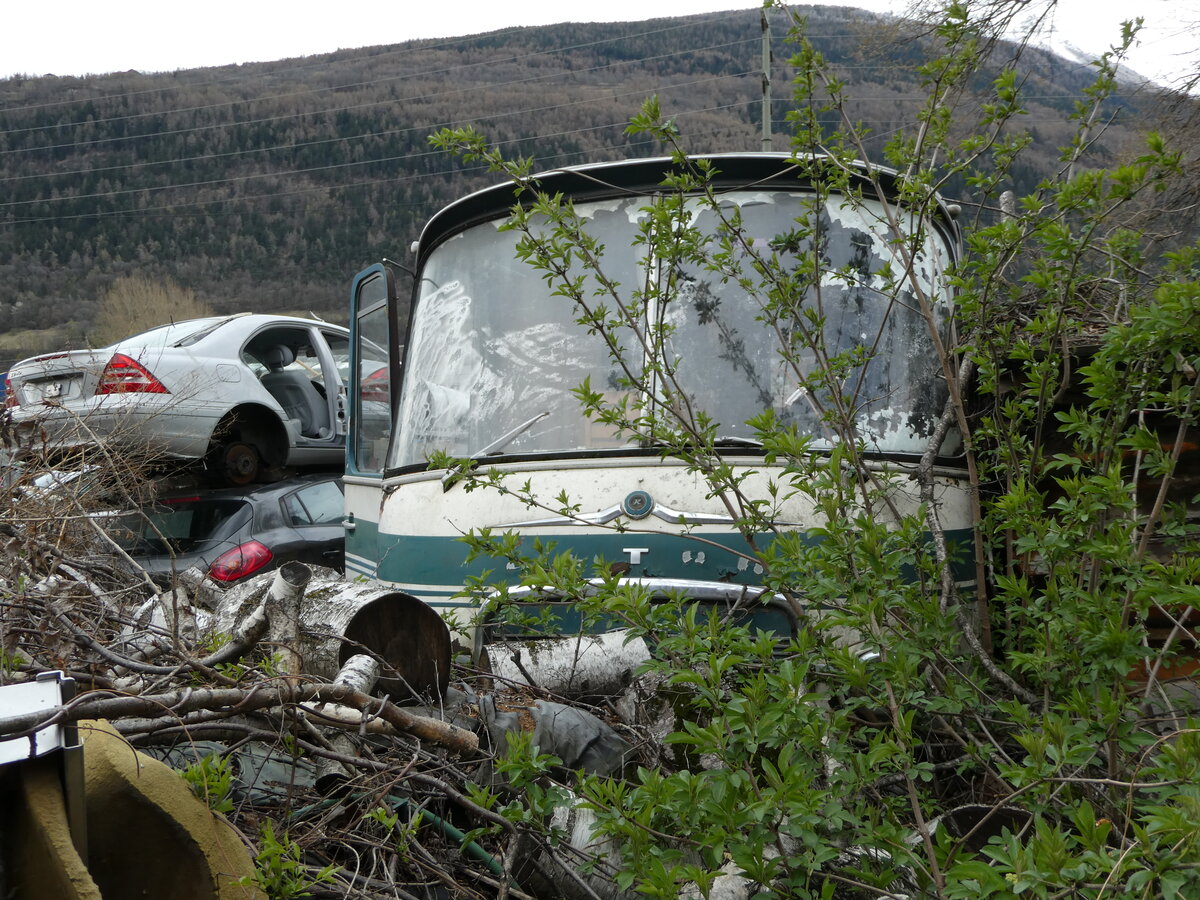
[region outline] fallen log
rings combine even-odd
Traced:
[[[639,666],[650,659],[650,651],[644,640],[625,631],[496,643],[484,646],[480,658],[480,668],[497,681],[537,688],[562,697],[578,697],[617,696],[628,686]]]
[[[379,662],[368,654],[358,654],[349,658],[334,680],[334,684],[343,686],[368,695],[378,680],[380,667]],[[321,793],[327,793],[336,785],[353,777],[352,769],[340,761],[324,758],[318,762],[317,786]],[[343,731],[327,737],[331,748],[349,755],[354,754],[354,747]],[[327,704],[314,705],[306,704],[301,708],[313,713],[313,717],[320,719]],[[369,719],[362,713],[347,710],[348,715],[359,719],[359,724],[365,726],[368,721],[381,722],[378,718]],[[346,707],[334,707],[341,710]]]
[[[184,689],[166,693],[98,698],[95,693],[83,695],[71,703],[0,719],[0,739],[9,740],[22,738],[51,725],[91,718],[156,717],[165,721],[200,710],[227,710],[230,716],[265,709],[317,701],[338,704],[378,717],[401,732],[442,745],[463,756],[478,750],[478,738],[473,732],[439,720],[410,713],[388,701],[370,696],[345,685],[287,681],[269,687],[261,686],[248,689]]]

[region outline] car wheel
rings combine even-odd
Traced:
[[[240,486],[249,484],[257,479],[262,468],[261,456],[255,446],[241,442],[233,442],[219,448],[214,459],[215,474],[221,476],[229,483]]]

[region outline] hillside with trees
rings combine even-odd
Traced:
[[[343,319],[350,275],[383,255],[401,260],[429,214],[455,197],[489,183],[488,176],[429,147],[428,136],[440,127],[472,123],[512,154],[531,156],[544,168],[660,153],[662,147],[626,136],[625,126],[645,96],[656,94],[693,152],[761,149],[761,24],[758,10],[747,10],[641,22],[520,28],[456,39],[362,48],[300,59],[154,74],[124,73],[90,77],[19,77],[0,80],[0,335],[8,339],[0,364],[22,353],[90,343],[99,302],[113,281],[126,275],[175,281],[216,311],[307,311]],[[810,38],[855,96],[850,112],[869,127],[872,152],[911,126],[920,96],[918,67],[932,53],[922,28],[846,8],[804,7]],[[994,54],[996,67],[1015,59],[1025,81],[1034,150],[1010,173],[1018,192],[1029,189],[1054,167],[1059,148],[1070,140],[1067,118],[1091,77],[1089,69],[1044,52],[1012,46]],[[786,120],[793,107],[786,17],[773,10],[773,148],[787,149]],[[1107,105],[1116,121],[1104,137],[1103,161],[1117,162],[1147,96],[1134,93]]]

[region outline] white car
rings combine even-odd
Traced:
[[[40,355],[15,364],[8,374],[7,410],[25,446],[54,450],[103,444],[123,450],[136,449],[152,457],[203,461],[214,474],[236,484],[248,484],[268,470],[284,466],[337,465],[343,460],[346,425],[346,377],[349,371],[349,330],[315,320],[263,314],[243,314],[185,321],[159,327],[104,348]],[[381,350],[378,359],[360,361],[363,370],[375,385],[387,385],[387,358]]]

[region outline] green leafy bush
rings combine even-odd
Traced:
[[[666,754],[619,779],[584,777],[576,790],[618,852],[617,884],[649,897],[671,898],[734,871],[765,896],[1097,897],[1107,895],[1186,897],[1199,893],[1196,688],[1170,676],[1196,659],[1192,614],[1200,604],[1196,552],[1194,442],[1200,386],[1200,250],[1189,246],[1156,261],[1122,217],[1178,167],[1178,155],[1155,135],[1136,159],[1107,169],[1090,166],[1086,151],[1113,87],[1119,50],[1096,62],[1096,82],[1075,113],[1079,134],[1034,194],[1002,202],[1007,175],[1033,137],[1021,127],[1023,85],[1010,68],[996,76],[973,124],[960,115],[991,48],[988,28],[966,4],[949,4],[936,28],[945,52],[924,66],[928,98],[913,127],[898,130],[887,151],[900,179],[891,207],[897,262],[879,273],[895,302],[915,304],[935,346],[949,396],[938,429],[915,468],[882,466],[869,450],[847,384],[873,352],[866,344],[839,350],[826,344],[819,295],[828,273],[819,252],[791,253],[820,228],[813,214],[763,248],[712,186],[721,161],[690,158],[655,99],[629,127],[669,148],[676,166],[663,197],[643,209],[638,247],[667,273],[697,266],[721,284],[735,284],[781,337],[778,349],[836,440],[824,451],[767,412],[749,421],[764,451],[757,471],[729,464],[717,449],[722,425],[694,412],[679,373],[699,361],[673,356],[668,318],[655,312],[681,302],[682,277],[623,287],[605,275],[605,252],[568,201],[540,190],[529,161],[507,160],[471,128],[441,131],[434,143],[513,179],[518,202],[506,227],[518,235],[518,252],[575,311],[578,326],[608,341],[625,396],[617,400],[586,382],[575,391],[589,418],[686,463],[731,512],[766,586],[784,598],[805,625],[790,643],[704,612],[682,598],[660,604],[614,576],[609,561],[577,558],[486,531],[466,537],[476,553],[507,560],[526,585],[577,598],[585,623],[616,620],[656,648],[648,667],[675,719]],[[797,22],[794,165],[820,198],[886,196],[879,168],[859,166],[864,136],[849,116],[848,88],[830,74]],[[922,215],[932,217],[948,184],[967,190],[976,206],[963,255],[948,274],[957,291],[952,318],[944,321],[914,275],[922,255]],[[973,540],[947,540],[934,461],[953,432],[961,439],[977,526]],[[501,491],[563,516],[579,511],[569,496],[542,497],[500,473],[439,457],[471,489]],[[549,774],[530,751],[524,801],[504,809],[521,826],[550,829]],[[822,513],[822,525],[801,536],[777,520],[780,503],[799,498]],[[630,368],[620,348],[644,347],[645,367]],[[696,228],[696,208],[713,213],[713,231]],[[915,481],[918,505],[896,500]]]

